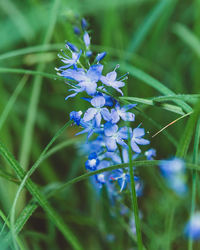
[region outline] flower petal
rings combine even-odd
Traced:
[[[120,138],[117,138],[116,140],[118,144],[120,144],[122,147],[127,148],[128,148],[127,144],[124,142],[125,141]]]
[[[74,97],[79,93],[75,92],[77,93],[74,93],[70,95],[69,95],[64,99],[67,100],[68,100],[68,98]]]
[[[128,139],[130,137],[131,139],[131,135],[132,131],[131,133],[131,128],[125,127],[121,127],[123,128],[120,128],[118,133],[120,138],[124,139]]]
[[[140,145],[146,145],[150,144],[150,141],[142,138],[135,138],[135,142]]]
[[[87,76],[92,80],[90,81],[96,82],[100,79],[103,68],[103,65],[99,64],[95,65],[92,65],[89,69],[87,73]]]
[[[94,96],[96,97],[92,98],[91,102],[92,106],[100,108],[104,106],[105,104],[105,98],[102,96]]]
[[[120,115],[122,119],[122,120],[127,121],[134,121],[135,119],[135,115],[133,113],[129,112],[121,112]]]
[[[84,123],[85,122],[92,120],[97,112],[98,111],[94,108],[89,108],[85,113],[83,119]]]
[[[117,132],[118,128],[119,127],[115,124],[114,126],[112,123],[108,122],[104,124],[104,134],[107,136],[111,136],[115,133]]]
[[[104,120],[106,121],[110,121],[111,117],[109,110],[106,108],[102,108],[100,112],[101,112],[101,116],[102,115]]]
[[[96,116],[95,114],[96,126],[99,127],[100,127],[101,123],[101,116],[100,112],[97,112]]]
[[[123,111],[128,111],[128,110],[133,108],[134,107],[138,105],[136,104],[128,104],[130,105],[126,105],[121,108]]]
[[[136,137],[141,137],[145,135],[145,131],[144,128],[137,128],[133,129],[133,136]]]
[[[111,71],[113,72],[109,72],[106,76],[107,80],[111,82],[115,81],[115,80],[117,76],[117,75],[116,71]]]
[[[108,151],[114,152],[117,148],[116,140],[112,138],[108,137],[105,138],[105,143]]]
[[[114,125],[115,124],[120,120],[120,117],[118,113],[115,109],[112,109],[111,112],[111,121]]]
[[[89,48],[90,42],[90,38],[88,33],[86,32],[85,31],[83,38],[84,42],[87,48],[88,46]]]
[[[136,153],[141,153],[141,150],[140,149],[134,141],[135,140],[131,140],[131,146],[132,150]]]

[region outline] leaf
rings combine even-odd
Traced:
[[[194,103],[198,101],[199,98],[200,100],[200,94],[177,94],[179,95],[174,95],[162,96],[154,97],[151,99],[155,102],[159,102],[174,101],[176,99],[192,103]]]
[[[178,157],[184,158],[185,157],[191,141],[192,137],[192,136],[194,132],[195,125],[200,114],[200,103],[199,101],[195,107],[194,111],[191,115],[186,125],[185,131],[182,134],[182,136],[180,140],[176,155]]]
[[[148,15],[144,20],[144,21],[142,25],[139,25],[139,27],[137,31],[133,33],[132,38],[127,50],[130,54],[126,56],[125,60],[129,60],[132,55],[132,53],[136,51],[145,39],[145,38],[162,13],[163,12],[164,12],[167,6],[168,5],[172,3],[174,1],[162,0],[157,3],[154,8],[150,11]]]
[[[64,45],[62,44],[47,44],[45,45],[38,45],[24,48],[11,51],[5,53],[0,55],[0,60],[2,60],[10,58],[12,59],[13,57],[20,56],[32,53],[38,52],[49,51],[57,49],[59,49]]]
[[[174,105],[168,104],[164,104],[156,105],[156,102],[155,104],[154,100],[147,99],[134,97],[120,97],[120,100],[125,100],[133,102],[145,104],[147,105],[159,107],[174,113],[183,115],[184,113],[180,107]]]
[[[33,197],[44,210],[48,215],[52,221],[58,228],[62,233],[67,241],[70,243],[73,248],[78,250],[82,249],[82,248],[76,237],[73,234],[66,224],[63,221],[63,220],[50,205],[43,194],[39,191],[38,187],[32,182],[30,178],[27,181],[25,187],[26,185],[27,190],[31,193]],[[25,174],[24,170],[22,168],[12,155],[5,147],[1,142],[0,144],[0,154],[6,159],[17,175],[20,180],[24,179]]]
[[[120,63],[120,68],[125,71],[127,71],[132,75],[142,81],[148,85],[152,87],[161,93],[165,95],[174,95],[175,93],[160,82],[151,76],[139,69],[127,63],[122,63],[121,65]],[[187,113],[192,111],[192,108],[187,104],[181,100],[174,100],[174,104],[175,103],[180,106],[183,110],[187,112]]]
[[[16,88],[14,92],[11,96],[6,105],[6,106],[3,111],[1,115],[0,116],[0,131],[2,127],[6,120],[9,113],[12,109],[18,96],[21,92],[26,83],[28,78],[26,76],[24,77],[23,77]]]
[[[174,25],[173,30],[176,35],[191,48],[196,55],[196,56],[200,58],[200,41],[197,36],[184,25],[178,23]]]

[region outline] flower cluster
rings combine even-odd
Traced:
[[[68,90],[71,92],[65,99],[67,100],[78,95],[88,104],[87,110],[73,111],[70,114],[70,120],[82,129],[75,135],[86,134],[87,136],[86,143],[79,145],[87,156],[85,164],[86,170],[91,172],[108,168],[111,166],[125,163],[127,164],[131,161],[145,156],[147,160],[153,160],[156,155],[155,149],[149,149],[143,154],[141,148],[142,145],[147,145],[151,142],[144,138],[145,134],[145,130],[140,126],[134,126],[135,118],[134,109],[137,104],[124,103],[120,103],[119,95],[123,95],[123,89],[127,75],[119,77],[117,70],[119,66],[118,64],[112,71],[105,74],[103,72],[104,67],[102,61],[106,55],[106,51],[96,54],[91,49],[91,39],[87,29],[88,25],[84,18],[82,21],[82,30],[76,26],[73,31],[82,39],[79,39],[81,43],[78,47],[68,41],[66,44],[66,54],[63,50],[59,56],[64,65],[56,69],[59,75],[65,79],[67,84],[72,87]],[[130,180],[129,167],[121,168],[102,172],[92,176],[92,182],[98,192],[104,185],[107,189],[111,204],[117,202],[122,205],[120,193],[129,187]],[[185,175],[185,164],[183,160],[176,158],[161,161],[160,165],[161,175],[165,178],[167,185],[179,195],[185,194],[187,190]],[[184,231],[186,235],[195,239],[199,239],[200,231],[200,216],[197,212],[187,225]],[[136,192],[137,196],[141,196],[143,191],[143,183],[139,177],[135,175],[134,178]],[[133,217],[129,216],[131,229],[135,234],[135,221]],[[124,206],[120,211],[121,215],[128,214],[128,208]]]
[[[106,51],[95,55],[91,50],[91,41],[90,36],[86,29],[87,25],[86,21],[82,21],[82,31],[76,27],[76,32],[81,38],[81,49],[68,42],[66,44],[67,52],[59,56],[65,65],[57,69],[59,75],[64,77],[69,85],[73,87],[68,90],[72,93],[65,98],[67,100],[81,93],[83,99],[90,105],[86,111],[72,111],[70,114],[70,119],[83,129],[77,134],[87,134],[87,151],[88,157],[85,166],[88,171],[93,171],[103,169],[115,164],[129,163],[129,148],[128,144],[129,140],[133,159],[141,155],[141,150],[140,146],[150,144],[149,140],[145,139],[145,130],[139,126],[134,128],[126,125],[135,121],[135,114],[131,111],[137,104],[131,104],[121,105],[119,98],[115,98],[109,94],[110,89],[119,95],[123,95],[123,89],[127,75],[118,78],[117,69],[119,68],[119,64],[110,72],[104,75],[103,72],[103,65],[100,63],[106,55]],[[118,192],[123,191],[128,186],[130,179],[128,168],[123,168],[95,175],[95,179],[96,185],[100,188],[106,184],[110,193],[114,194],[118,185]],[[136,191],[138,196],[142,194],[142,183],[139,177],[135,176]],[[151,159],[155,155],[155,151],[150,150],[146,152],[147,159]]]

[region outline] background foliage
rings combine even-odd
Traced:
[[[136,115],[136,125],[142,123],[146,129],[152,146],[157,149],[157,159],[167,158],[176,154],[184,158],[187,162],[198,164],[198,150],[199,126],[195,126],[199,115],[198,96],[179,95],[176,100],[171,98],[161,100],[177,106],[170,106],[170,112],[159,102],[148,101],[150,97],[167,96],[174,94],[198,94],[200,89],[200,39],[200,1],[174,0],[123,0],[98,1],[88,0],[65,0],[43,1],[36,0],[20,1],[0,1],[0,28],[1,32],[0,49],[0,130],[1,153],[0,164],[0,214],[1,240],[8,238],[0,248],[5,249],[125,249],[136,249],[135,239],[125,218],[112,216],[112,208],[104,192],[102,196],[98,196],[88,178],[72,185],[67,185],[49,199],[47,204],[49,191],[60,188],[63,183],[85,173],[84,163],[86,159],[77,148],[83,141],[83,137],[73,137],[78,128],[68,126],[47,154],[40,155],[55,133],[69,120],[69,111],[87,108],[84,103],[75,99],[64,100],[68,88],[62,80],[56,79],[55,68],[61,64],[57,56],[58,51],[63,48],[66,40],[76,43],[76,38],[73,32],[73,26],[79,23],[83,16],[89,21],[92,38],[93,49],[97,51],[108,51],[105,61],[107,70],[111,70],[114,64],[119,63],[121,73],[130,72],[125,91],[127,96],[141,98],[132,100],[138,102],[140,111]],[[191,204],[191,195],[195,195],[192,186],[194,175],[191,170],[187,171],[189,190],[186,196],[181,198],[167,188],[156,165],[152,166],[142,166],[137,169],[145,184],[144,196],[139,199],[139,207],[143,215],[141,222],[144,245],[149,249],[188,249],[188,243],[183,234],[184,226],[189,217]],[[27,191],[22,192],[14,214],[12,207],[19,181],[23,179],[25,172],[38,160],[37,169],[31,178],[34,183],[28,178],[26,185]],[[155,137],[151,138],[159,129],[184,114],[192,111],[196,107],[195,115],[185,117]],[[196,194],[196,209],[199,209],[199,192]],[[196,242],[192,249],[198,249],[200,245]],[[39,202],[40,207],[34,210]],[[131,201],[123,201],[130,205]],[[33,196],[35,200],[30,202]]]

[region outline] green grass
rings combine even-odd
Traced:
[[[120,0],[100,1],[85,0],[19,1],[8,0],[0,3],[0,25],[1,31],[0,54],[0,239],[2,250],[13,249],[56,249],[121,250],[128,249],[145,249],[149,250],[170,249],[190,250],[200,249],[200,243],[184,237],[183,232],[185,225],[191,214],[200,209],[199,180],[200,163],[199,158],[200,73],[199,69],[200,61],[200,0],[194,0],[188,6],[188,1],[158,0],[142,1],[132,0],[118,1]],[[131,192],[126,191],[121,202],[130,208],[136,217],[137,234],[131,233],[128,216],[119,215],[120,204],[110,205],[105,188],[98,196],[90,181],[90,177],[105,170],[87,173],[84,166],[86,158],[77,147],[85,141],[84,137],[74,135],[80,130],[69,122],[69,113],[73,110],[84,110],[88,107],[78,97],[65,101],[69,87],[60,76],[56,75],[55,67],[59,67],[61,63],[57,55],[64,46],[66,40],[79,44],[73,32],[73,26],[78,23],[83,16],[88,20],[90,33],[92,37],[92,48],[96,51],[108,51],[105,59],[104,74],[120,63],[119,74],[129,73],[123,97],[113,95],[122,103],[138,103],[134,111],[136,116],[135,127],[141,123],[147,132],[147,137],[151,142],[151,147],[157,149],[156,160],[150,162],[140,158],[128,164],[111,166],[107,171],[134,165],[135,171],[144,181],[144,195],[137,199],[134,190],[134,182],[131,182]],[[159,161],[176,155],[186,160],[188,192],[185,197],[180,197],[168,188],[158,169]],[[113,235],[115,240],[109,240],[109,235]],[[132,179],[134,173],[130,171]]]

